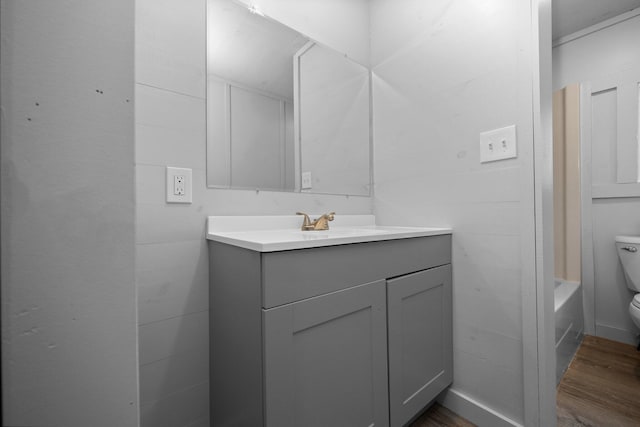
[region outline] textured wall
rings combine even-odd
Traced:
[[[371,213],[371,197],[322,196],[309,194],[206,189],[205,64],[205,0],[136,0],[136,205],[137,209],[136,236],[136,278],[139,302],[141,424],[146,427],[209,426],[208,361],[208,256],[204,235],[206,216],[213,215],[291,214],[298,210],[317,212],[334,210],[340,214],[355,213]],[[167,205],[164,201],[166,166],[193,168],[193,205]],[[322,24],[302,13],[299,5],[290,4],[287,8],[275,10],[285,17],[295,16],[301,23],[298,31],[311,25],[318,36],[330,34],[339,26]],[[354,37],[345,38],[351,43]]]
[[[2,316],[2,369],[3,425],[32,425],[130,427],[138,425],[136,294],[134,279],[134,181],[133,64],[134,9],[130,1],[72,0],[22,1],[1,1],[2,48],[1,71],[2,142],[1,149]]]
[[[373,1],[371,55],[374,75],[375,213],[381,223],[453,227],[454,380],[452,392],[480,410],[467,415],[474,418],[481,411],[487,418],[475,418],[478,424],[505,425],[524,422],[522,290],[532,285],[533,248],[533,207],[531,73],[528,56],[531,40],[531,12],[529,3],[506,0],[487,2],[463,1],[406,1],[401,8],[392,0]],[[513,124],[517,125],[518,159],[482,164],[479,160],[479,133]],[[501,418],[490,419],[496,412]]]

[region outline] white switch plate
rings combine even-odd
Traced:
[[[303,190],[312,189],[312,177],[311,172],[303,172],[302,175],[302,182],[301,186]]]
[[[515,125],[511,125],[506,127],[485,132],[480,134],[480,162],[484,163],[513,158],[517,158],[516,129]]]
[[[166,167],[166,203],[192,203],[192,169],[186,168]]]

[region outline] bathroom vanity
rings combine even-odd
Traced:
[[[330,231],[299,231],[300,217],[268,217],[263,221],[255,217],[210,217],[208,227],[210,274],[210,349],[211,425],[278,426],[402,426],[417,416],[452,380],[451,229],[384,227],[376,226],[373,216],[338,216]]]

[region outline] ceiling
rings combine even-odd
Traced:
[[[640,7],[640,0],[552,0],[553,32],[553,40],[557,39],[631,10]]]

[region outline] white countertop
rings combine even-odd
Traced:
[[[405,227],[376,225],[374,215],[335,215],[335,220],[329,223],[330,229],[325,231],[301,231],[302,216],[294,215],[281,216],[208,216],[207,233],[207,239],[261,252],[268,252],[367,242],[451,234],[452,230],[448,228],[420,227]],[[310,215],[312,221],[320,215]]]

